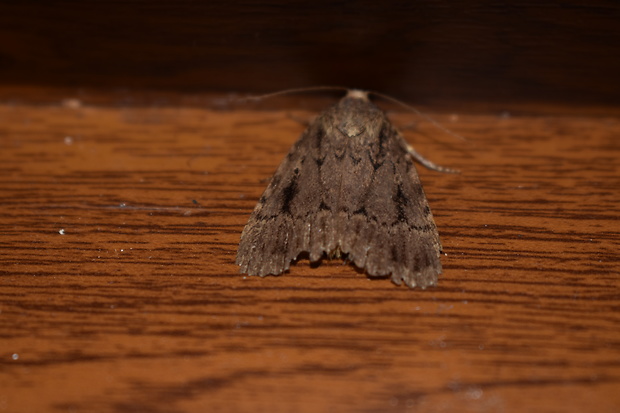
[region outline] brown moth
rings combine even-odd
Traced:
[[[301,253],[307,253],[310,261],[315,262],[324,257],[343,257],[372,276],[391,276],[392,281],[399,285],[403,282],[410,287],[425,287],[435,285],[442,270],[440,255],[442,249],[437,229],[421,183],[414,165],[414,159],[433,170],[449,171],[423,158],[410,147],[380,109],[368,100],[368,92],[351,89],[344,98],[318,116],[303,133],[278,168],[260,199],[242,233],[236,261],[242,273],[261,276],[284,273]]]

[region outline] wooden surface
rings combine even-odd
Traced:
[[[620,117],[536,116],[433,114],[438,121],[469,140],[463,143],[424,122],[403,132],[421,153],[439,164],[463,170],[461,175],[440,174],[418,168],[447,253],[438,287],[422,291],[398,287],[387,280],[373,280],[337,260],[312,267],[302,260],[283,276],[260,279],[238,275],[234,259],[241,231],[268,179],[304,127],[293,118],[309,119],[313,113],[297,111],[210,110],[186,107],[83,106],[69,99],[62,105],[0,105],[0,412],[140,412],[271,411],[551,412],[618,411],[620,404],[620,231],[618,208],[620,201]],[[393,122],[404,127],[416,119],[411,113],[392,113]]]

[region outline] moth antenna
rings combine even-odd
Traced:
[[[421,112],[414,107],[402,101],[387,95],[378,92],[370,91],[368,93],[379,97],[397,104],[413,112],[420,117],[431,123],[432,125],[446,133],[463,141],[468,141],[464,137],[456,133],[445,127],[435,120],[429,116]]]
[[[256,101],[277,96],[288,94],[321,91],[330,90],[334,91],[338,90],[343,91],[348,91],[349,88],[338,86],[316,86],[314,87],[307,87],[287,89],[275,92],[264,94],[263,95],[249,96],[243,98],[239,98],[238,101]]]

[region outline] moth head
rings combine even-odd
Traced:
[[[336,106],[333,115],[333,124],[344,137],[352,138],[360,137],[364,140],[363,136],[373,138],[381,127],[383,123],[383,114],[380,109],[371,102],[368,97],[368,92],[360,90],[350,90],[344,98]]]
[[[369,92],[360,90],[354,89],[350,89],[352,90],[348,90],[346,97],[347,98],[353,98],[368,101],[368,93]]]

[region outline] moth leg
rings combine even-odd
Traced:
[[[408,152],[415,160],[428,169],[433,170],[444,173],[460,173],[459,170],[449,168],[438,165],[427,159],[417,152],[411,145],[407,144],[406,146]]]

